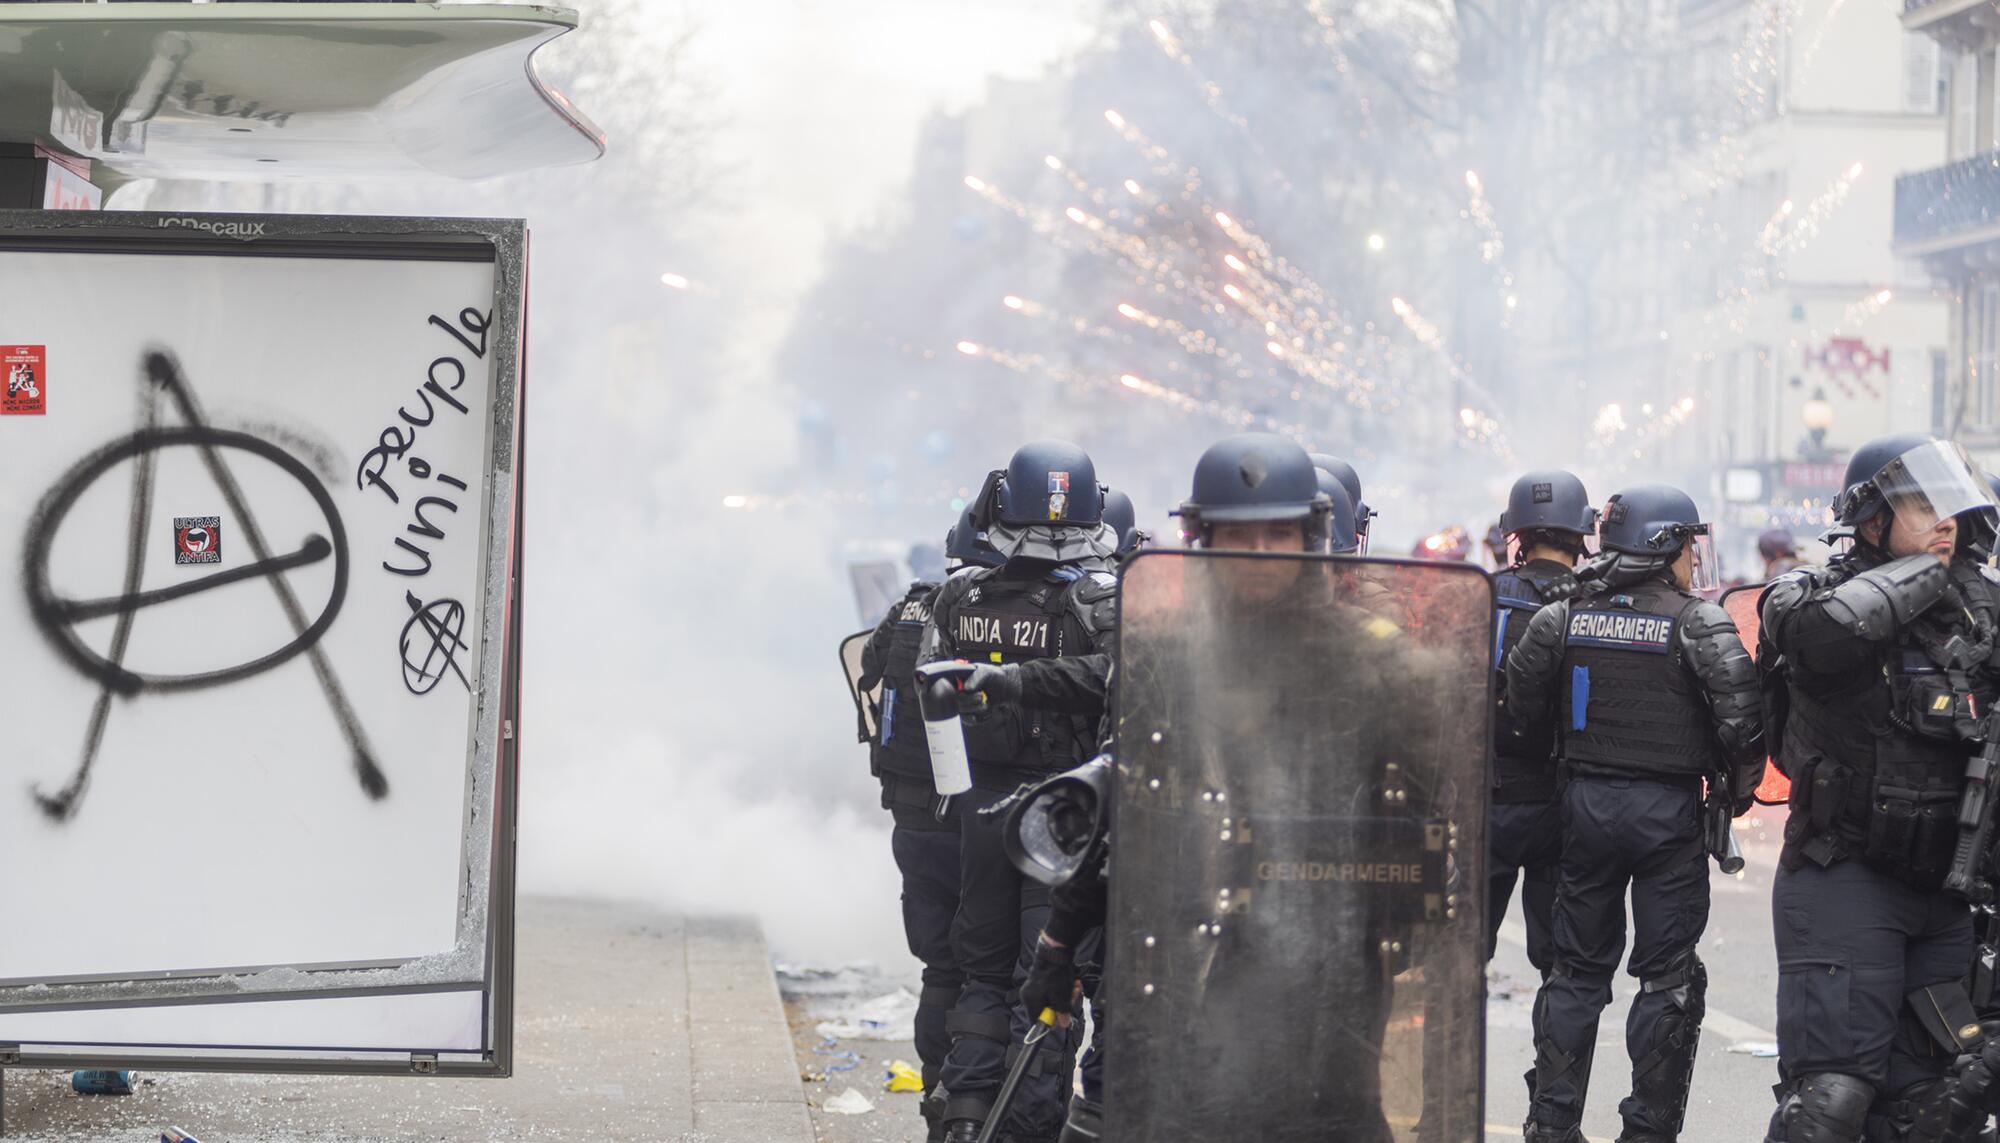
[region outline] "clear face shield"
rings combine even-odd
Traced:
[[[1993,512],[1996,508],[1992,492],[1977,465],[1969,458],[1962,447],[1954,442],[1932,441],[1903,453],[1886,465],[1871,479],[1900,525],[1909,533],[1917,536],[1934,528],[1939,521],[1971,511]]]
[[[1713,591],[1721,586],[1721,565],[1710,524],[1691,525],[1685,538],[1683,554],[1689,561],[1690,580],[1687,590],[1699,593]]]

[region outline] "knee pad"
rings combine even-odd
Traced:
[[[987,1012],[966,1012],[954,1009],[945,1014],[945,1024],[947,1033],[954,1042],[969,1038],[985,1040],[995,1043],[1003,1048],[1011,1042],[1012,1032],[1010,1017],[1006,1010]]]
[[[1691,949],[1677,960],[1677,967],[1663,975],[1641,981],[1644,994],[1664,996],[1668,1005],[1647,1033],[1647,1053],[1635,1062],[1633,1070],[1633,1096],[1658,1114],[1678,1132],[1684,1120],[1697,1053],[1701,1021],[1705,1013],[1706,971],[1698,956]]]
[[[1875,1095],[1875,1087],[1867,1081],[1842,1073],[1813,1073],[1800,1078],[1782,1101],[1771,1126],[1771,1143],[1862,1143],[1869,1110]]]

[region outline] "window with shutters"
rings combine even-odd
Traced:
[[[1969,157],[1975,150],[1979,80],[1979,54],[1967,50],[1954,56],[1949,86],[1952,98],[1951,123],[1951,159]]]
[[[1938,43],[1928,36],[1915,33],[1904,33],[1904,106],[1907,111],[1926,114],[1936,114],[1940,109],[1940,90],[1942,83],[1940,63],[1941,51]]]

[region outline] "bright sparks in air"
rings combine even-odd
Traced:
[[[687,290],[690,286],[690,280],[681,274],[669,272],[662,274],[660,280],[663,285],[679,290]]]
[[[967,340],[961,340],[956,345],[957,352],[969,356],[977,356],[981,351],[981,347],[975,342]]]

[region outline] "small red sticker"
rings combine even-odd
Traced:
[[[174,518],[175,538],[175,564],[216,564],[221,562],[219,516],[179,517]]]
[[[0,394],[0,415],[45,415],[48,383],[45,346],[37,345],[0,345],[0,376],[4,376],[6,383],[4,394]]]

